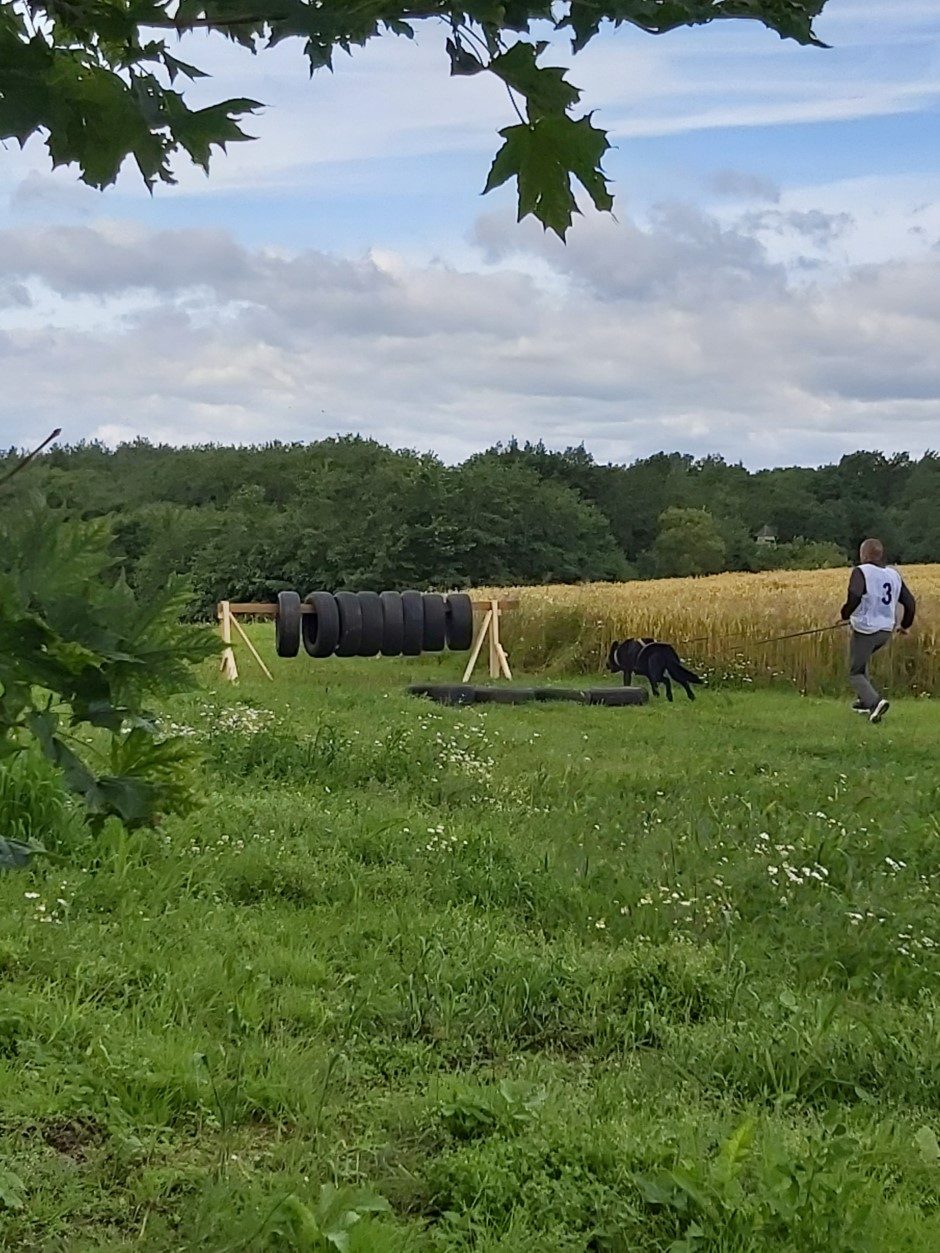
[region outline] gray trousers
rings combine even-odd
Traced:
[[[859,633],[853,630],[851,635],[850,650],[850,674],[849,681],[861,704],[868,709],[874,709],[880,699],[880,695],[871,682],[867,673],[868,664],[873,654],[889,643],[892,637],[892,631],[882,631],[870,634]]]

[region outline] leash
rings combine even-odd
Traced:
[[[751,646],[756,647],[792,639],[823,633],[841,628],[846,623],[838,622],[828,626],[803,630],[761,640],[754,642]],[[679,641],[682,645],[709,641],[714,637],[707,635]],[[717,636],[716,643],[726,640],[746,639],[746,635]]]

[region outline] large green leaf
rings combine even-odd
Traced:
[[[485,188],[486,192],[514,177],[518,180],[518,220],[532,214],[563,240],[574,216],[579,210],[571,186],[572,174],[581,183],[598,209],[611,209],[612,200],[600,162],[609,146],[604,132],[592,126],[589,116],[575,121],[564,114],[542,117],[527,125],[522,124],[500,131],[505,143],[495,158]]]

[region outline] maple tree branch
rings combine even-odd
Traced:
[[[17,474],[28,466],[31,461],[49,444],[61,434],[61,428],[56,428],[38,447],[31,452],[9,471],[4,476],[0,477],[0,486],[4,485]]]

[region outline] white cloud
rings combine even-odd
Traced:
[[[1,444],[28,440],[52,425],[64,425],[67,437],[131,438],[139,434],[172,442],[304,439],[352,428],[393,443],[432,448],[453,459],[510,434],[563,444],[583,439],[602,457],[625,458],[665,447],[722,452],[755,465],[830,457],[857,446],[922,449],[935,442],[940,416],[940,250],[923,249],[916,257],[823,272],[811,285],[771,259],[746,217],[727,224],[687,207],[662,208],[647,224],[586,217],[566,250],[538,230],[487,217],[476,228],[487,257],[483,270],[416,264],[385,254],[349,259],[308,250],[292,257],[242,246],[219,231],[150,232],[112,223],[61,230],[23,229],[0,232],[0,291],[29,289],[45,311],[42,321],[17,303],[0,312]]]

